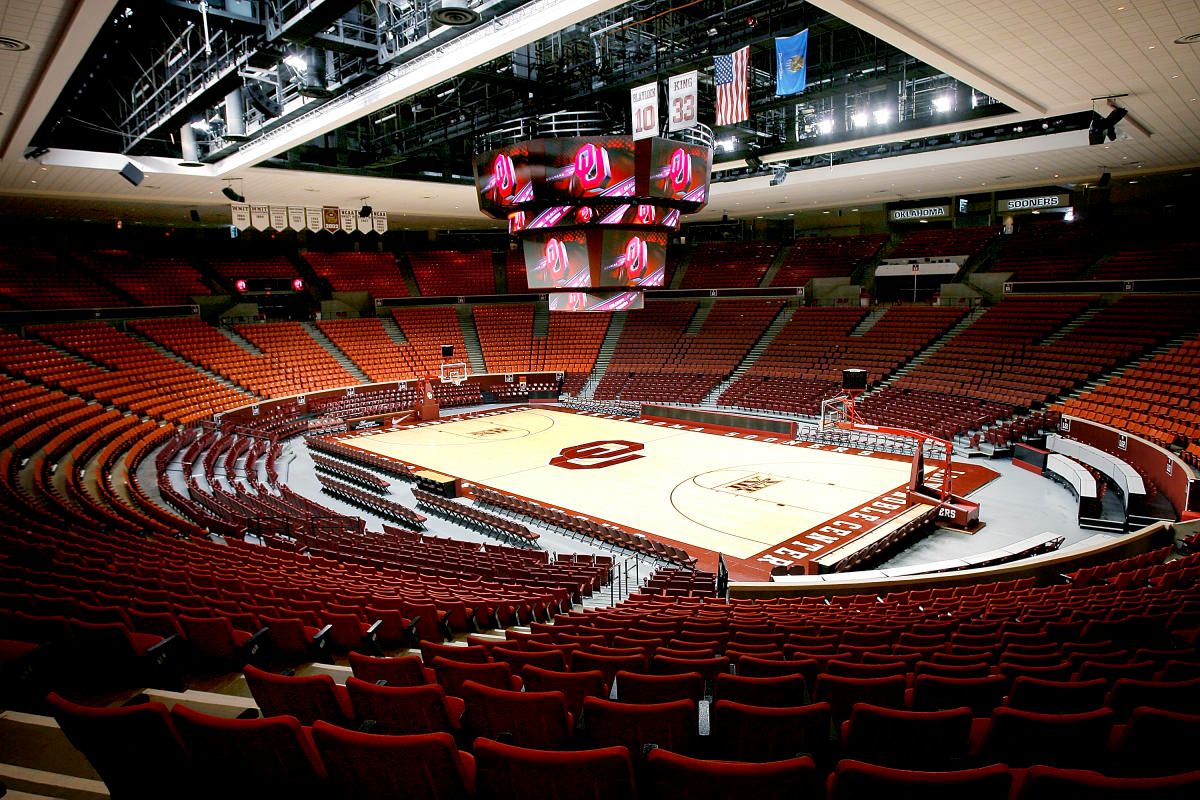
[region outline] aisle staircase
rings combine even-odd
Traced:
[[[303,322],[302,325],[312,338],[319,344],[352,376],[360,383],[368,383],[372,382],[369,376],[342,350],[313,322]]]
[[[722,394],[748,371],[771,344],[779,333],[792,318],[797,310],[797,306],[785,304],[760,338],[739,363],[729,377],[719,383],[702,399],[700,405],[715,405]]]
[[[596,388],[607,368],[622,334],[627,319],[628,311],[617,311],[612,314],[609,327],[599,349],[594,366],[579,395],[586,399],[592,399]]]
[[[464,341],[466,353],[472,374],[486,374],[487,370],[477,329],[475,325],[471,306],[460,304],[455,307]]]
[[[980,306],[974,309],[943,335],[910,359],[901,367],[876,386],[869,390],[864,396],[868,396],[891,385],[902,376],[907,374],[924,362],[932,355],[937,352],[960,333],[981,317],[987,311],[985,307]]]

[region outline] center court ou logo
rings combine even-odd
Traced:
[[[572,470],[587,469],[600,469],[645,457],[636,453],[644,449],[644,444],[623,440],[609,440],[592,442],[564,448],[559,455],[550,460],[550,465]]]

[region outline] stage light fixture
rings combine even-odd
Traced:
[[[825,118],[818,121],[817,126],[818,132],[823,135],[827,135],[833,131],[834,125],[833,119]]]
[[[873,110],[873,116],[876,124],[881,125],[885,124],[889,121],[891,113],[889,108],[884,107]]]
[[[245,203],[246,200],[245,196],[237,192],[231,185],[228,185],[221,190],[223,195],[233,202],[240,203]]]
[[[851,122],[856,128],[865,126],[868,122],[869,118],[867,112],[857,112],[851,116]]]
[[[763,164],[762,159],[755,155],[751,155],[746,158],[746,163],[748,167],[754,170],[758,170],[762,168]]]
[[[946,113],[950,111],[952,107],[952,97],[949,95],[941,95],[933,99],[932,105],[936,113]]]
[[[778,186],[784,183],[787,177],[787,168],[778,168],[774,171],[774,175],[770,181],[770,187]]]

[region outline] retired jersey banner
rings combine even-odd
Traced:
[[[230,205],[231,213],[231,224],[239,230],[245,230],[251,227],[249,206],[244,203],[234,203]]]
[[[270,210],[268,205],[250,205],[250,214],[251,226],[257,230],[264,231],[270,226]]]
[[[698,123],[697,112],[698,102],[698,71],[692,71],[681,75],[669,76],[668,81],[668,131],[675,131],[695,127]]]
[[[270,206],[269,216],[271,227],[278,231],[282,231],[286,229],[288,220],[287,209],[285,206]]]
[[[305,225],[310,232],[319,232],[323,229],[322,210],[319,208],[304,207]]]
[[[335,232],[340,229],[339,210],[337,207],[325,206],[322,210],[324,229],[330,232]]]
[[[383,234],[388,231],[387,211],[377,210],[372,213],[371,218],[372,228],[375,233]]]
[[[296,231],[300,231],[305,229],[305,210],[301,207],[287,207],[287,226]]]
[[[631,89],[631,104],[632,136],[635,141],[646,138],[657,136],[659,132],[658,105],[658,82],[654,82]]]

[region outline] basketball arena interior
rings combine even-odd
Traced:
[[[0,25],[0,797],[72,800],[161,798],[882,799],[1194,798],[1200,795],[1200,201],[1200,4],[1193,0],[165,0],[2,0]]]

